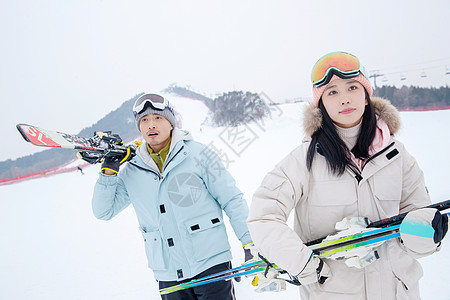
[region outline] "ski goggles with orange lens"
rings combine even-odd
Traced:
[[[361,65],[359,59],[355,56],[351,54],[344,52],[332,52],[321,57],[316,63],[313,68],[311,76],[312,84],[318,87],[328,84],[333,76],[334,75],[344,79],[351,78],[358,76],[359,74],[363,74],[367,79],[368,77],[365,68]]]
[[[137,116],[136,115],[143,112],[148,106],[149,105],[153,108],[157,110],[161,110],[161,111],[167,108],[173,113],[173,107],[172,107],[167,99],[159,95],[155,94],[146,94],[137,99],[133,107],[133,112],[135,117]]]

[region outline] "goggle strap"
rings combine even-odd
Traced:
[[[333,67],[328,70],[326,74],[322,79],[315,83],[313,84],[317,87],[319,87],[329,83],[334,74],[335,75],[343,79],[347,79],[351,78],[356,77],[360,74],[361,74],[361,70],[352,71],[348,72],[343,72]]]
[[[148,102],[153,108],[163,110],[168,104],[167,100],[164,97],[164,102],[155,102],[150,99],[146,99],[138,105],[133,107],[133,111],[137,112],[138,113],[142,112]]]
[[[164,103],[158,103],[160,102],[155,103],[149,99],[144,100],[144,101],[137,106],[133,108],[133,112],[135,118],[136,116],[136,115],[141,113],[149,106],[154,109],[157,110],[162,111],[166,108],[168,108],[170,112],[175,116],[174,111],[168,100],[164,97]]]

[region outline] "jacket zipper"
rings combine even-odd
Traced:
[[[364,164],[363,169],[364,167],[367,163],[368,162],[377,157],[385,152],[396,143],[394,142],[393,142],[387,146],[382,150],[374,155],[368,158],[366,162]]]
[[[158,168],[161,166],[162,169],[162,161],[161,157],[159,153],[157,153],[158,158],[159,162],[158,163]]]
[[[374,155],[370,157],[365,161],[363,166],[362,169],[364,169],[365,165],[372,160],[385,152],[396,143],[394,142],[393,142],[387,146],[383,149]],[[348,164],[348,169],[352,171],[355,175],[355,178],[359,184],[360,182],[363,178],[358,168],[352,164],[350,164],[349,166]]]
[[[183,279],[190,277],[195,275],[190,273],[192,272],[188,257],[185,251],[185,247],[180,247],[180,252],[182,252],[184,256],[187,263],[186,268],[183,272]],[[164,170],[167,166],[173,159],[176,156],[184,149],[184,145],[180,147],[180,148],[176,153],[172,152],[170,153],[169,157],[167,157],[164,163],[162,170],[164,171]],[[179,237],[181,242],[182,238],[181,240],[181,234],[178,226],[176,226],[176,229]],[[171,205],[168,205],[168,210],[169,208],[172,212],[173,217],[174,215]],[[187,273],[191,276],[187,276],[185,271],[187,271]],[[161,177],[162,179],[162,174]]]
[[[170,162],[184,147],[184,145],[180,147],[180,148],[175,154],[171,153],[170,154],[168,158],[166,158],[166,159],[163,166],[162,170],[164,171],[165,167],[167,167],[167,166]]]
[[[357,168],[357,167],[352,164],[350,164],[347,166],[350,171],[355,175],[355,179],[357,180],[358,184],[358,186],[360,182],[363,178],[360,171]]]
[[[163,169],[168,165],[168,164],[177,154],[181,152],[181,151],[184,147],[184,145],[180,147],[180,148],[175,154],[171,153],[170,152],[170,156],[166,159]],[[163,178],[162,174],[158,172],[158,173],[151,169],[144,168],[134,163],[130,162],[133,165],[140,169],[151,172],[155,174],[161,179],[163,179]],[[188,262],[187,266],[189,275],[191,272],[191,268],[189,262],[188,263],[189,260],[183,248],[181,251],[183,254],[185,258],[186,262]],[[178,236],[181,237],[181,234],[179,229],[177,225],[176,229],[178,233]],[[167,205],[166,208],[172,210],[172,207],[169,205]],[[184,273],[183,276],[186,280],[186,277]],[[174,215],[173,213],[172,211],[172,215]],[[159,158],[159,153],[158,156]]]

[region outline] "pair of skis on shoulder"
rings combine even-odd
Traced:
[[[40,128],[35,126],[24,124],[18,124],[16,127],[24,139],[28,142],[36,146],[44,147],[72,149],[79,151],[77,156],[82,159],[92,164],[99,163],[104,157],[111,156],[122,157],[127,154],[129,150],[132,156],[135,154],[135,145],[125,146],[122,140],[118,134],[113,134],[109,131],[101,132],[95,132],[93,137],[86,138],[75,135]]]
[[[364,231],[335,238],[333,234],[323,238],[312,241],[306,244],[313,252],[321,258],[326,258],[339,259],[339,257],[345,257],[348,252],[356,250],[360,248],[378,246],[388,240],[400,237],[399,228],[401,222],[406,215],[406,213],[371,223],[364,229]],[[232,269],[221,272],[166,288],[160,289],[160,294],[163,295],[198,286],[224,280],[228,280],[242,276],[255,276],[266,273],[270,269],[274,269],[282,275],[287,275],[289,278],[278,277],[278,278],[295,285],[301,285],[296,278],[274,264],[267,261],[264,257],[260,256],[261,260],[252,261]],[[437,209],[441,211],[450,208],[450,200],[449,200],[427,206],[428,207]]]

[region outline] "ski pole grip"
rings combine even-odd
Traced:
[[[408,213],[404,213],[388,218],[373,222],[368,225],[367,228],[376,227],[381,227],[389,225],[393,225],[400,224],[407,214]],[[434,208],[440,211],[450,208],[450,200],[446,200],[446,201],[441,202],[429,205],[423,208]]]

